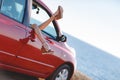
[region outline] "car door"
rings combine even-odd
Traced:
[[[21,24],[22,22],[23,15],[24,13],[23,14],[22,9],[24,9],[25,1],[23,0],[24,1],[20,3],[16,2],[19,0],[1,0],[2,2],[0,9],[0,62],[5,64],[14,65],[14,62],[16,61],[14,61],[16,57],[16,55],[19,51],[21,48],[23,44],[23,42],[21,42],[21,39],[25,38],[26,32],[26,27]]]
[[[34,72],[36,72],[36,74],[38,73],[42,73],[41,74],[42,77],[43,75],[51,72],[59,65],[57,64],[61,64],[62,62],[62,60],[56,56],[54,55],[56,54],[43,54],[41,51],[41,49],[42,45],[39,39],[35,36],[33,37],[35,37],[34,40],[29,40],[29,42],[24,45],[21,50],[17,56],[16,65],[20,68],[28,70]],[[56,35],[56,31],[54,27],[50,27],[52,26],[50,24],[49,27],[46,28],[46,30],[43,30],[42,33],[44,37],[51,47],[52,49],[55,53],[59,53],[61,52],[60,50],[55,48],[53,42],[54,44],[54,39],[56,39],[52,37],[54,36],[55,38],[57,34]],[[37,8],[38,9],[34,9],[34,7],[32,11],[31,24],[37,23],[36,24],[40,25],[40,23],[48,18],[48,14],[41,8],[39,6],[39,9]],[[27,30],[27,33],[28,37],[31,33],[31,35],[35,35],[34,31],[31,31],[31,28],[29,27],[25,30]],[[52,32],[50,33],[48,32],[47,34],[47,30],[50,30]],[[37,13],[40,8],[40,10],[39,14],[36,14],[36,11]],[[53,40],[50,40],[51,39]]]

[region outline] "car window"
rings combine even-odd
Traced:
[[[22,22],[23,17],[24,13],[25,3],[26,0],[2,0],[1,8],[0,12],[5,15],[11,18],[20,22]]]
[[[1,9],[1,4],[2,0],[0,0],[0,7]]]
[[[30,23],[31,24],[35,24],[39,25],[45,21],[50,18],[46,11],[44,9],[37,5],[38,6],[33,5],[32,8],[31,16]],[[52,22],[42,31],[44,32],[48,34],[49,34],[49,36],[56,38],[57,34],[56,35],[56,31]]]

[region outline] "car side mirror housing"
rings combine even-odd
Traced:
[[[65,35],[61,35],[61,36],[57,38],[58,41],[65,42],[67,41],[67,37]]]

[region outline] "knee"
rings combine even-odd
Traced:
[[[33,24],[30,26],[34,29],[37,29],[37,24]]]

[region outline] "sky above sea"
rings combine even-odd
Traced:
[[[120,32],[120,0],[41,0],[45,3],[46,3],[49,8],[54,12],[57,10],[58,5],[60,5],[62,6],[64,10],[63,19],[59,20],[58,22],[62,30],[63,31],[79,39],[92,45],[116,56],[120,58],[120,36],[119,38]]]

